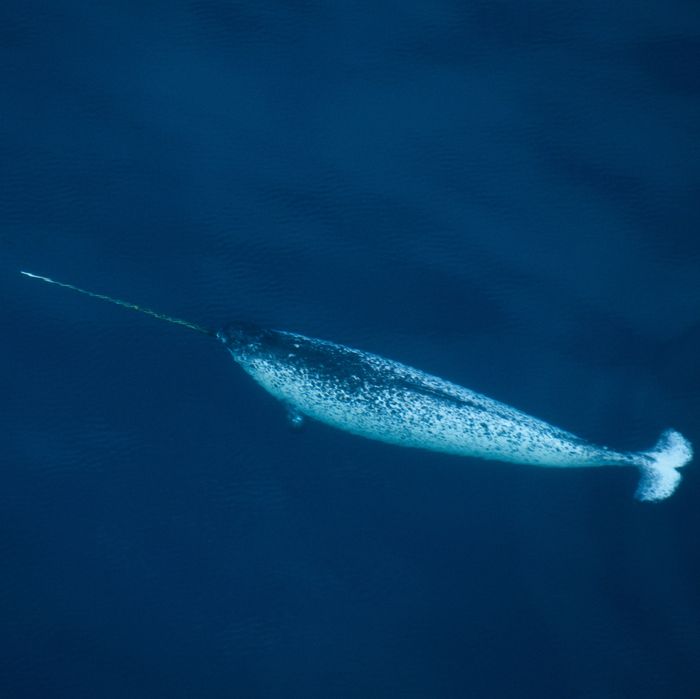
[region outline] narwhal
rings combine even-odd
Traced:
[[[122,306],[215,337],[225,345],[235,361],[267,391],[286,405],[293,424],[299,424],[307,417],[360,436],[393,444],[470,457],[545,467],[563,467],[628,466],[637,468],[642,474],[634,497],[643,501],[657,501],[670,497],[682,479],[678,470],[692,459],[692,445],[679,432],[671,429],[664,431],[654,447],[646,451],[623,452],[596,445],[496,400],[424,372],[368,352],[291,332],[264,328],[250,323],[231,323],[216,331],[127,302],[24,271],[24,275]]]

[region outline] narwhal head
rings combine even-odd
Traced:
[[[258,353],[265,342],[269,340],[272,334],[272,332],[252,323],[243,321],[229,323],[216,332],[216,336],[229,350],[236,360],[243,360]]]

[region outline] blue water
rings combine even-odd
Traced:
[[[279,406],[233,363],[221,346],[203,336],[18,275],[24,268],[214,327],[232,319],[245,319],[367,349],[469,386],[589,439],[619,449],[647,449],[671,425],[700,447],[700,8],[696,2],[189,2],[103,3],[6,0],[0,9],[0,281],[2,296],[2,453],[0,485],[0,698],[67,697],[570,697],[576,699],[696,697],[700,683],[700,468],[691,463],[674,497],[654,506],[633,501],[637,475],[626,469],[548,470],[462,459],[367,441],[315,424],[293,431]]]

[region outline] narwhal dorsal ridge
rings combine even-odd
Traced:
[[[26,276],[65,288],[215,337],[225,344],[234,359],[254,380],[285,405],[293,425],[299,426],[308,417],[357,435],[399,445],[464,456],[550,467],[635,466],[641,471],[641,478],[635,495],[639,500],[654,501],[670,497],[682,478],[678,470],[693,458],[691,443],[675,430],[666,430],[652,449],[640,452],[621,452],[592,444],[568,432],[474,391],[392,360],[368,352],[286,331],[266,329],[248,322],[229,323],[217,331],[134,304],[28,272],[21,272]]]

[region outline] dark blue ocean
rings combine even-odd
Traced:
[[[213,328],[237,319],[323,338],[387,356],[474,389],[592,441],[622,450],[648,449],[671,426],[700,447],[700,6],[696,1],[604,2],[245,2],[225,1],[96,3],[5,0],[0,8],[0,238],[2,449],[0,476],[0,699],[386,697],[455,698],[688,699],[700,696],[700,460],[688,466],[676,495],[657,504],[634,501],[635,469],[545,469],[456,457],[368,441],[314,422],[292,430],[282,405],[254,383],[212,338],[19,275],[22,268]]]

